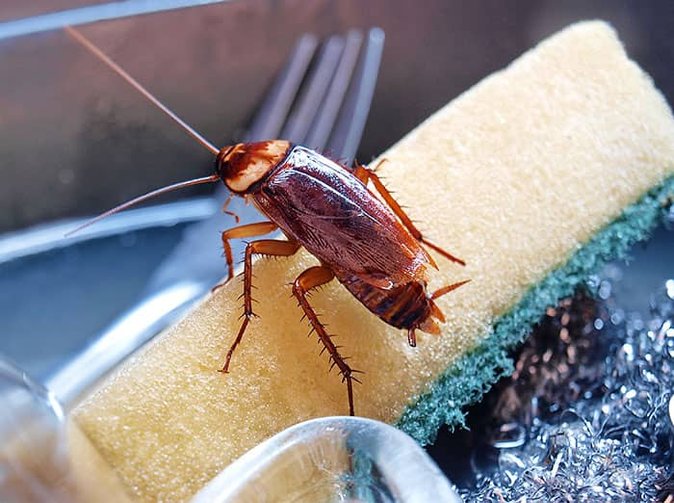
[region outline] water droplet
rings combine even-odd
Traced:
[[[620,325],[625,319],[625,314],[623,310],[621,309],[616,309],[610,316],[610,320],[613,325]]]
[[[665,284],[667,295],[670,299],[674,300],[674,279],[668,279]]]
[[[626,360],[629,361],[633,361],[635,353],[634,348],[631,344],[627,343],[622,345],[621,350],[624,355]]]
[[[598,292],[598,296],[603,300],[607,300],[610,296],[611,295],[612,287],[611,283],[605,280],[600,283],[600,284]]]

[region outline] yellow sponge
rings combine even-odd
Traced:
[[[587,266],[624,248],[653,222],[657,200],[643,199],[651,187],[672,188],[666,178],[674,173],[674,120],[666,103],[647,76],[627,58],[612,29],[599,21],[575,25],[547,40],[442,109],[388,151],[380,174],[428,237],[468,262],[464,269],[435,256],[441,271],[432,275],[430,290],[469,277],[473,282],[437,301],[448,317],[440,337],[418,333],[418,348],[409,348],[405,335],[373,316],[336,281],[311,297],[354,367],[366,372],[354,393],[357,414],[400,424],[421,439],[430,439],[440,420],[460,421],[459,407],[480,394],[508,366],[502,351],[528,327],[513,322],[529,322],[542,314],[545,302],[580,280]],[[237,456],[282,429],[307,418],[348,413],[345,388],[336,372],[329,374],[327,356],[318,357],[320,349],[290,294],[289,283],[316,260],[302,252],[295,257],[276,261],[259,260],[255,265],[258,320],[253,321],[227,376],[217,372],[240,324],[242,281],[234,280],[205,301],[185,319],[132,358],[76,409],[73,418],[135,496],[144,500],[188,498]],[[522,319],[512,315],[527,310]]]

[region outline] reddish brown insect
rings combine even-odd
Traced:
[[[216,174],[159,189],[110,210],[87,224],[156,195],[185,186],[221,180],[231,192],[252,202],[269,220],[235,227],[223,232],[222,238],[228,269],[228,281],[235,274],[230,240],[258,236],[280,229],[288,240],[265,239],[249,242],[245,248],[243,279],[244,317],[238,333],[226,356],[221,372],[228,372],[233,352],[240,343],[254,313],[252,307],[252,255],[291,256],[303,247],[320,261],[321,265],[309,268],[299,275],[293,283],[292,292],[329,355],[332,366],[337,366],[347,387],[350,415],[354,414],[353,385],[355,371],[346,362],[306,297],[309,291],[336,278],[368,309],[390,325],[407,330],[409,345],[416,346],[415,330],[439,334],[437,322],[445,320],[434,300],[466,283],[458,282],[431,293],[427,292],[427,268],[438,266],[420,244],[425,244],[453,262],[465,265],[463,261],[425,239],[384,186],[375,172],[361,165],[352,170],[302,146],[279,140],[239,144],[218,150],[189,127],[189,132],[216,155]],[[97,55],[186,128],[184,124],[114,63],[77,32],[70,28],[69,33]],[[382,198],[380,199],[366,187],[370,181]]]

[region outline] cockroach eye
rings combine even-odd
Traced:
[[[233,192],[241,194],[245,193],[255,184],[264,178],[285,159],[291,146],[289,142],[280,140],[249,143],[243,143],[223,148],[217,156],[217,169],[220,177],[228,188]]]

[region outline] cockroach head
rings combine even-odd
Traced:
[[[248,193],[251,187],[263,179],[277,166],[284,160],[290,148],[290,143],[282,140],[273,140],[253,143],[242,143],[223,148],[219,153],[216,161],[218,174],[227,187],[233,192],[242,195]]]

